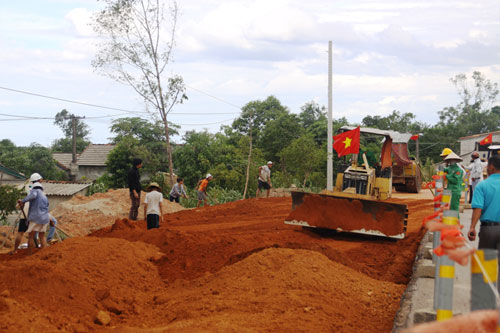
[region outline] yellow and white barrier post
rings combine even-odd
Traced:
[[[453,303],[453,292],[455,273],[455,262],[451,260],[445,255],[444,255],[437,258],[435,279],[434,302],[434,307],[436,311],[436,319],[439,321],[450,319],[453,315],[452,307]],[[443,224],[454,225],[459,224],[459,216],[457,211],[445,210],[443,213]],[[445,199],[445,195],[443,191],[443,199]],[[451,199],[451,190],[449,196]]]
[[[497,288],[498,278],[498,250],[494,249],[481,249],[476,251],[476,255],[472,256],[471,267],[471,311],[486,309],[497,309],[496,296],[493,291],[490,284],[493,284],[495,289]],[[483,273],[482,268],[486,271]]]

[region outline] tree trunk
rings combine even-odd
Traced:
[[[243,199],[247,198],[246,197],[248,187],[250,168],[251,162],[252,144],[252,123],[250,123],[249,138],[250,138],[249,147],[248,161],[246,173],[246,178],[244,191],[243,195]]]
[[[171,186],[174,184],[173,169],[172,152],[169,135],[169,131],[168,122],[166,118],[166,116],[163,120],[165,131],[166,138],[167,152],[168,163],[169,171],[170,184]]]

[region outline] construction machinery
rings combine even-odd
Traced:
[[[381,138],[382,147],[379,160],[371,167],[368,162],[366,153],[362,153],[360,159],[363,163],[358,163],[358,155],[352,155],[351,161],[348,165],[344,164],[339,166],[334,191],[324,191],[318,194],[296,191],[292,191],[292,210],[285,221],[286,224],[317,228],[322,228],[401,239],[405,237],[408,212],[407,205],[391,201],[392,188],[395,184],[399,189],[414,192],[420,192],[420,173],[416,163],[408,157],[408,151],[407,144],[411,134],[400,133],[393,131],[368,128],[360,128],[361,137],[367,136],[371,137],[375,136]],[[344,126],[339,131],[349,131],[355,127]],[[396,176],[394,170],[398,171]]]

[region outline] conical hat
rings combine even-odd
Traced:
[[[443,160],[446,161],[454,160],[459,161],[463,161],[463,159],[453,152],[451,152],[451,153],[447,155],[447,157]]]

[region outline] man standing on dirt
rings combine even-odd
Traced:
[[[23,199],[18,201],[20,208],[23,209],[26,202],[30,202],[28,213],[28,220],[29,222],[27,232],[29,235],[28,241],[30,254],[35,246],[35,232],[38,232],[42,248],[47,246],[45,235],[49,221],[49,200],[43,192],[43,185],[39,182],[35,182],[29,194]]]
[[[207,188],[208,184],[213,178],[211,174],[207,174],[205,178],[205,179],[202,180],[198,182],[197,193],[197,200],[198,198],[197,208],[200,207],[202,201],[204,202],[204,206],[207,206],[208,204],[207,200],[208,196],[206,190],[207,192]]]
[[[131,202],[131,206],[129,214],[129,220],[137,220],[139,205],[140,207],[140,196],[141,192],[140,175],[139,170],[142,166],[142,160],[138,158],[134,158],[132,162],[133,166],[129,171],[128,176],[128,184],[130,195]]]
[[[272,187],[270,176],[271,174],[271,169],[273,165],[273,161],[268,161],[267,164],[258,168],[259,172],[258,181],[258,188],[256,192],[256,198],[258,198],[261,192],[262,188],[264,188],[267,192],[267,198],[269,198],[270,192],[270,190]]]
[[[481,221],[479,232],[479,248],[500,249],[500,160],[500,155],[494,155],[488,161],[487,170],[488,178],[477,185],[475,189],[472,204],[473,209],[470,228],[468,235],[469,241],[474,241],[476,237],[476,233],[475,228],[478,221]]]

